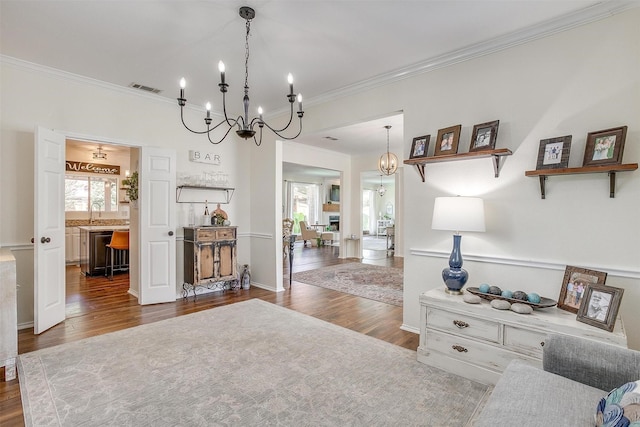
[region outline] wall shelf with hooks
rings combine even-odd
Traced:
[[[176,203],[204,203],[207,201],[210,203],[222,203],[226,204],[230,203],[234,193],[235,188],[225,187],[215,187],[201,186],[185,185],[181,185],[176,187]],[[224,197],[225,201],[218,201],[213,198],[205,198],[202,200],[193,201],[195,200],[181,200],[184,191],[194,191],[203,192],[207,191],[212,192],[219,192],[224,193]]]
[[[525,172],[525,176],[532,177],[539,177],[540,184],[541,198],[546,199],[546,181],[548,176],[569,175],[596,173],[606,173],[609,175],[610,185],[610,198],[615,198],[615,183],[616,173],[619,172],[632,171],[638,169],[638,163],[632,163],[630,164],[604,165],[600,166],[592,166],[568,168],[554,169],[533,170]]]
[[[490,150],[447,155],[434,156],[404,160],[404,164],[411,165],[415,165],[420,175],[423,183],[425,180],[425,165],[428,163],[434,163],[481,158],[491,157],[493,162],[494,174],[495,178],[499,177],[500,163],[502,157],[513,155],[510,149],[496,149]]]

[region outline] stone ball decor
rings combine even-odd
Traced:
[[[502,297],[508,298],[512,298],[513,292],[509,290],[503,290],[501,294]]]
[[[528,297],[526,293],[522,291],[517,291],[513,292],[512,298],[517,300],[528,301]]]
[[[501,295],[502,293],[502,291],[500,287],[494,285],[489,287],[488,293],[494,295]]]
[[[482,300],[479,296],[467,293],[463,295],[463,301],[470,304],[477,304],[481,303],[481,299]]]
[[[511,307],[511,303],[505,300],[497,299],[493,299],[490,304],[492,308],[500,310],[509,310]]]
[[[480,285],[479,284],[478,290],[483,293],[488,293],[489,289],[490,289],[490,285],[485,283],[484,283]]]
[[[510,308],[512,312],[513,311],[520,314],[530,314],[533,312],[533,308],[529,305],[528,305],[521,303],[513,303]]]
[[[535,304],[539,304],[541,300],[541,298],[539,294],[535,293],[532,292],[532,293],[527,294],[527,300],[530,302]]]

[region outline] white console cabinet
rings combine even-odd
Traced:
[[[519,359],[539,367],[542,367],[542,352],[545,336],[550,333],[566,334],[620,346],[627,347],[627,341],[621,317],[617,319],[614,331],[610,332],[576,321],[576,314],[553,307],[535,310],[532,314],[524,315],[508,310],[499,310],[491,308],[489,301],[484,300],[479,304],[469,304],[464,302],[461,295],[450,295],[445,292],[444,286],[424,293],[420,296],[421,313],[420,328],[420,342],[417,352],[417,361],[487,384],[495,384],[510,360]]]

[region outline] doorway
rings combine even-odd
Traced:
[[[396,208],[396,191],[395,174],[390,176],[381,175],[379,171],[366,171],[361,173],[362,204],[361,208],[362,240],[363,259],[379,259],[394,255]]]
[[[91,309],[83,303],[92,292],[101,292],[112,296],[119,293],[129,293],[130,283],[128,271],[114,274],[114,281],[105,277],[106,269],[105,245],[110,239],[110,234],[116,229],[128,229],[132,210],[130,204],[126,183],[134,169],[131,155],[133,147],[86,140],[67,138],[65,143],[67,167],[65,174],[65,250],[67,302],[66,306],[67,318]],[[94,233],[89,232],[90,228],[96,228]]]

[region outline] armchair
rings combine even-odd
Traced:
[[[312,240],[316,239],[321,238],[321,234],[316,230],[308,227],[305,221],[300,221],[299,224],[300,224],[301,234],[301,238],[303,241],[303,245],[306,245],[307,240]]]

